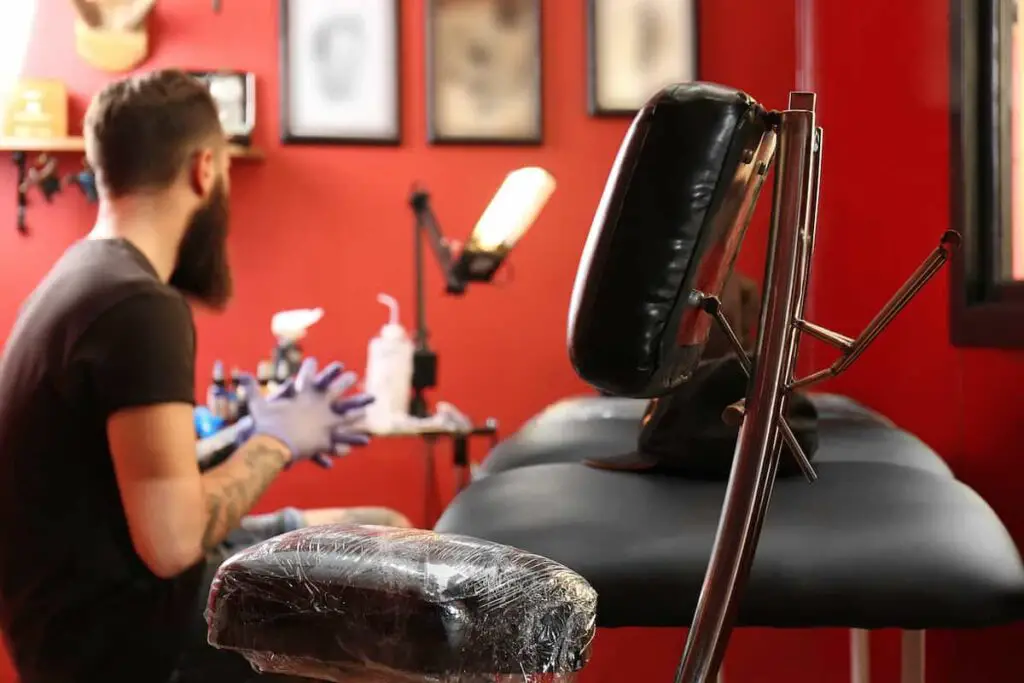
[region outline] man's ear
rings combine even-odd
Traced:
[[[205,199],[212,191],[216,178],[216,158],[213,150],[209,148],[200,148],[193,156],[189,170],[189,185],[193,192],[201,198]]]

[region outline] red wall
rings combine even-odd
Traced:
[[[579,250],[626,121],[590,119],[585,113],[584,0],[544,2],[545,90],[545,145],[537,148],[435,148],[424,143],[423,2],[403,0],[404,144],[399,148],[283,147],[277,142],[276,1],[225,2],[221,16],[212,15],[208,0],[180,0],[159,5],[153,58],[145,67],[237,68],[257,73],[259,94],[258,143],[268,151],[265,163],[237,163],[233,172],[233,255],[239,294],[228,314],[199,317],[199,381],[216,358],[249,367],[269,350],[269,315],[278,309],[321,304],[328,314],[308,339],[308,350],[321,357],[340,357],[361,371],[367,342],[385,316],[373,297],[380,290],[400,296],[411,324],[411,225],[404,198],[413,180],[427,182],[440,218],[452,236],[464,237],[507,170],[527,163],[546,166],[560,185],[540,221],[515,251],[515,282],[506,287],[479,287],[460,300],[446,299],[433,272],[429,308],[434,343],[442,355],[440,395],[477,417],[496,416],[507,433],[549,401],[583,389],[566,362],[563,342],[565,311]],[[826,140],[813,310],[820,323],[855,332],[926,254],[948,222],[948,74],[947,0],[863,0],[856,4],[817,0],[813,53],[797,58],[793,0],[706,0],[701,18],[703,78],[746,89],[770,106],[781,107],[794,84],[797,64],[813,64]],[[1024,506],[1020,502],[1015,446],[1024,440],[1014,389],[1024,378],[1024,359],[1018,354],[953,350],[948,341],[944,275],[907,312],[850,373],[832,386],[883,410],[945,455],[960,476],[989,500],[1018,538],[1024,538]],[[284,476],[263,505],[388,504],[420,521],[424,518],[424,459],[415,443],[378,443],[327,472],[305,467]],[[65,247],[89,228],[92,210],[74,193],[59,197],[51,208],[35,200],[29,214],[31,237],[14,233],[14,169],[0,163],[0,183],[11,199],[0,207],[0,327],[8,328],[23,297]],[[756,630],[737,633],[726,664],[730,681],[822,683],[846,681],[846,633]],[[931,682],[1014,680],[1020,674],[1014,647],[1023,630],[1008,628],[974,633],[933,634],[929,654]],[[602,632],[586,681],[669,681],[683,640],[682,631]],[[24,73],[63,79],[73,93],[73,121],[80,117],[86,97],[105,80],[73,55],[69,2],[38,0],[40,9]],[[875,637],[875,681],[895,682],[896,639],[887,632]],[[745,270],[757,274],[763,260],[755,247],[743,255]],[[763,202],[751,241],[764,233],[767,202]],[[451,479],[446,475],[441,496],[449,497]],[[814,348],[812,358],[824,363],[826,354]]]

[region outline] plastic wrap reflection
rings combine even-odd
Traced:
[[[288,533],[237,554],[222,565],[213,584],[206,614],[211,645],[241,652],[259,671],[348,683],[556,683],[572,681],[589,658],[596,619],[596,592],[577,574],[553,561],[512,548],[466,537],[378,527],[313,527]]]

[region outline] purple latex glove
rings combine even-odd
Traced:
[[[249,413],[253,423],[252,434],[265,434],[281,441],[291,450],[292,462],[312,460],[326,467],[331,466],[330,455],[344,455],[351,447],[368,443],[368,436],[360,429],[364,419],[364,408],[374,400],[367,394],[344,396],[358,380],[353,372],[344,373],[341,363],[332,363],[318,374],[316,359],[306,358],[295,377],[284,384],[272,395],[265,398],[261,396],[256,381],[250,376],[242,376],[241,381],[249,397]]]

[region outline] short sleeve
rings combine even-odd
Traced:
[[[91,324],[75,346],[72,354],[74,362],[87,376],[88,400],[95,401],[102,412],[108,416],[123,409],[165,403],[194,403],[195,331],[190,309],[182,298],[171,292],[154,291],[134,294],[111,306]]]

